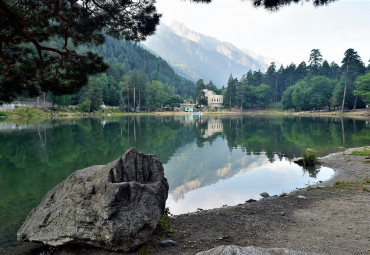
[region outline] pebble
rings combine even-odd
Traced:
[[[267,192],[263,192],[259,195],[265,198],[269,197],[270,196]]]
[[[161,247],[171,247],[176,245],[176,242],[172,240],[163,240],[165,241],[161,241],[160,244]]]
[[[305,198],[307,197],[300,195],[298,196],[296,197],[298,198],[303,199],[307,199]]]
[[[285,212],[281,212],[280,214],[281,216],[285,216]]]

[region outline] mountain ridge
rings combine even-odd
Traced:
[[[234,77],[240,77],[248,72],[250,69],[256,71],[258,70],[265,71],[271,62],[266,64],[269,59],[250,52],[244,49],[240,49],[231,43],[221,41],[213,37],[201,34],[186,28],[182,23],[174,22],[169,26],[162,23],[158,27],[155,35],[148,38],[142,44],[147,48],[154,52],[168,62],[175,70],[180,75],[194,81],[201,78],[205,80],[212,80],[218,87],[225,86],[231,73]]]

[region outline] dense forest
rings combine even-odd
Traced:
[[[308,64],[303,61],[298,66],[293,63],[285,67],[281,66],[278,70],[274,62],[271,64],[265,73],[258,71],[250,71],[244,75],[239,80],[230,76],[226,89],[223,89],[224,99],[224,107],[231,108],[239,108],[244,109],[257,106],[265,109],[271,102],[276,107],[280,107],[284,109],[306,110],[329,109],[351,109],[362,108],[366,105],[370,105],[370,60],[367,68],[356,51],[352,49],[346,50],[340,66],[334,62],[330,63],[323,59],[319,49],[312,49]],[[195,95],[199,98],[199,93]]]
[[[56,96],[52,96],[52,101],[56,104],[62,106],[72,104],[80,104],[81,110],[85,111],[89,110],[93,111],[99,109],[100,105],[119,106],[123,110],[127,111],[146,110],[152,110],[163,107],[173,108],[183,101],[183,98],[193,98],[195,87],[194,83],[183,78],[176,74],[166,61],[160,58],[155,56],[147,50],[143,48],[138,44],[122,40],[116,40],[110,37],[106,37],[106,43],[93,49],[96,53],[103,56],[109,67],[106,72],[90,77],[88,85],[84,87],[77,93],[73,95]],[[78,51],[88,51],[87,47],[80,47]]]

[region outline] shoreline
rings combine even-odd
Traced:
[[[94,248],[71,245],[57,248],[45,248],[52,254],[68,255],[77,254],[107,255],[130,254],[159,254],[163,255],[182,254],[194,254],[222,245],[256,246],[266,248],[285,248],[298,251],[311,252],[322,254],[368,254],[368,245],[370,238],[368,231],[370,220],[366,213],[370,211],[370,192],[357,189],[332,189],[328,186],[340,181],[350,181],[369,180],[365,186],[370,188],[370,164],[366,157],[350,155],[351,151],[370,149],[370,145],[365,147],[353,148],[340,152],[330,154],[319,159],[319,165],[333,168],[335,172],[329,180],[307,188],[299,189],[290,193],[286,196],[275,196],[262,199],[256,202],[246,202],[242,204],[178,215],[170,217],[170,231],[163,236],[154,236],[154,240],[151,245],[145,246],[139,251],[129,253],[113,252]],[[173,240],[178,244],[173,247],[160,248],[157,242],[167,239]]]
[[[333,185],[339,181],[358,181],[370,178],[370,164],[365,160],[367,156],[354,156],[349,154],[353,151],[370,149],[369,146],[348,149],[343,152],[333,153],[319,159],[319,165],[333,168],[335,172],[329,180],[315,185],[312,190],[305,188],[294,191],[285,197],[277,196],[269,198],[264,198],[254,203],[246,203],[233,206],[186,214],[176,216],[171,219],[175,229],[175,234],[167,236],[178,242],[177,248],[157,248],[155,254],[192,254],[222,245],[235,245],[246,246],[250,245],[267,248],[286,248],[299,251],[312,252],[323,254],[367,254],[369,247],[365,246],[370,239],[367,227],[370,223],[370,219],[365,215],[370,209],[370,196],[368,191],[364,191],[340,189],[323,189],[326,185]],[[205,232],[191,233],[193,225],[201,228],[206,226]],[[244,225],[247,231],[239,229]],[[212,224],[204,223],[211,220]],[[343,240],[342,236],[346,236],[346,240]],[[346,232],[355,232],[350,235]],[[331,231],[330,235],[324,234]],[[338,223],[337,219],[343,220]],[[226,220],[226,224],[221,223]],[[306,240],[302,244],[301,240]],[[314,188],[319,186],[323,188]]]
[[[134,116],[182,116],[191,115],[194,113],[179,111],[143,112],[136,113],[126,112],[118,112],[110,108],[103,109],[102,112],[96,112],[88,114],[84,114],[75,110],[68,108],[62,108],[58,109],[54,112],[51,112],[50,108],[20,107],[6,112],[7,116],[2,116],[1,120],[32,120],[61,119],[75,119],[79,118],[102,117]],[[341,113],[338,111],[323,112],[317,111],[308,111],[298,112],[278,110],[258,110],[248,109],[242,111],[238,109],[221,111],[210,111],[200,112],[203,116],[226,115],[267,116],[280,116],[289,117],[293,116],[310,117],[324,117],[339,118],[337,117],[351,118],[361,120],[366,120],[370,119],[370,108],[365,108]]]

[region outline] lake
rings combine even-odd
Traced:
[[[370,122],[343,118],[333,118],[233,116],[130,116],[101,119],[55,120],[38,123],[13,123],[0,118],[0,253],[9,254],[22,245],[16,241],[16,232],[31,210],[38,205],[45,194],[74,171],[91,165],[104,164],[116,159],[131,147],[136,147],[140,152],[155,154],[163,162],[165,171],[170,187],[167,205],[173,214],[178,214],[195,211],[199,208],[206,209],[242,203],[249,199],[259,199],[261,191],[275,195],[294,190],[329,178],[333,173],[332,169],[321,167],[305,169],[291,162],[292,157],[301,156],[306,147],[316,151],[322,156],[351,147],[370,145]]]

